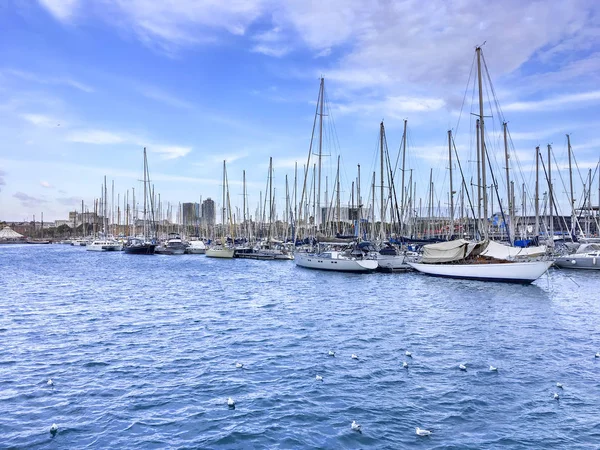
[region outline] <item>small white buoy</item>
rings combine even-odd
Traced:
[[[558,382],[557,381],[556,385],[558,388],[563,389],[563,387],[562,383]]]
[[[315,379],[317,380],[315,381],[321,381],[321,382],[323,381],[323,377],[319,375],[316,375]]]
[[[421,429],[418,427],[416,427],[416,435],[421,436],[429,436],[433,433],[429,430],[423,429]]]
[[[354,431],[361,432],[361,425],[357,423],[354,419],[351,425],[351,429]]]
[[[498,370],[498,368],[491,365],[489,367],[490,372],[491,371],[493,371],[497,372]]]
[[[461,365],[460,363],[459,368],[462,371],[466,371],[467,369],[466,365],[462,364]]]
[[[235,406],[235,402],[230,396],[227,401],[227,403],[230,408],[234,408]]]
[[[331,350],[328,352],[328,354],[329,356],[334,357],[335,357],[335,352]]]
[[[412,359],[412,353],[408,351],[406,351],[405,354],[407,357],[411,357]]]
[[[402,366],[404,367],[402,368],[408,368],[408,363],[405,361],[404,361]]]
[[[356,354],[352,354],[351,357],[353,359],[358,359],[358,356]]]
[[[555,400],[559,400],[559,395],[558,393],[554,393],[553,397]]]
[[[238,362],[239,363],[236,363],[235,367],[238,368],[243,368],[243,364]]]
[[[54,423],[51,425],[50,432],[53,436],[54,435],[57,433],[58,429],[58,425]]]
[[[53,380],[52,379],[48,379],[47,384],[49,386],[53,386],[54,384]]]

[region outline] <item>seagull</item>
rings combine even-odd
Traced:
[[[419,436],[428,436],[432,434],[433,433],[429,430],[423,429],[418,428],[420,427],[416,427],[416,434]]]
[[[558,388],[563,389],[563,387],[562,383],[558,382],[557,381],[556,385]]]
[[[595,358],[600,358],[600,352],[598,352],[595,354]]]
[[[462,364],[460,364],[459,367],[460,370],[464,371],[468,370],[467,369],[466,365]]]
[[[358,356],[356,354],[352,354],[351,357],[353,359],[358,359]]]
[[[236,363],[235,367],[238,368],[243,368],[243,364],[238,362],[239,363]]]
[[[493,371],[497,372],[498,370],[498,368],[491,365],[489,367],[490,372],[491,371]]]
[[[559,400],[559,398],[560,398],[558,393],[554,393],[553,397],[555,400]]]
[[[319,375],[316,375],[315,379],[317,380],[315,381],[321,381],[321,382],[323,381],[323,377]]]
[[[235,402],[230,396],[227,401],[228,406],[231,408],[235,408]]]
[[[408,351],[406,351],[405,354],[407,357],[411,357],[412,359],[412,353]]]
[[[334,357],[335,357],[335,352],[331,350],[328,352],[328,354],[329,356]]]
[[[50,432],[53,436],[54,435],[57,433],[58,429],[58,425],[54,423],[51,425]]]
[[[404,361],[402,365],[403,367],[404,368],[408,368],[408,364],[405,360],[405,363]]]
[[[353,431],[362,432],[361,429],[361,425],[357,423],[357,422],[353,420],[352,425],[351,423],[351,428]]]
[[[54,384],[53,380],[52,379],[48,379],[47,384],[49,386],[53,386]]]

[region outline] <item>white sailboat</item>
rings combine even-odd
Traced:
[[[104,211],[103,225],[104,233],[104,237],[95,239],[90,243],[86,245],[86,250],[89,251],[107,252],[110,251],[122,251],[122,244],[110,236],[107,235],[108,226],[107,205],[107,192],[106,177],[104,177],[103,201]]]
[[[343,251],[333,249],[329,249],[315,253],[296,252],[295,256],[295,261],[297,266],[306,268],[342,272],[355,272],[362,273],[375,271],[379,265],[377,259],[368,259],[352,255],[350,249]]]
[[[554,261],[542,260],[531,261],[530,257],[539,257],[545,251],[544,247],[531,250],[524,249],[511,251],[509,247],[487,240],[488,232],[486,223],[482,228],[485,239],[481,242],[471,242],[461,239],[433,244],[425,245],[423,255],[420,261],[408,263],[416,270],[429,275],[454,278],[522,283],[531,283],[544,274]],[[478,183],[479,189],[483,189],[483,195],[478,195],[478,203],[483,197],[483,223],[487,222],[486,166],[487,154],[484,138],[484,122],[481,69],[481,47],[476,47],[479,90],[479,117],[477,130],[478,134],[478,175],[481,170],[481,179]],[[509,185],[508,180],[508,162],[507,165],[507,190]],[[449,147],[451,147],[450,133],[449,131]],[[509,206],[509,216],[513,215]],[[517,260],[522,255],[524,260]]]
[[[227,187],[226,170],[226,162],[224,159],[223,164],[223,196],[222,219],[222,225],[223,235],[219,244],[217,245],[213,245],[205,251],[206,257],[219,258],[225,258],[229,259],[234,257],[235,251],[233,247],[229,247],[226,245],[225,230],[226,216],[227,206],[226,191]]]

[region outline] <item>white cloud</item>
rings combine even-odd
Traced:
[[[160,154],[165,159],[175,159],[186,156],[187,154],[191,152],[192,148],[188,147],[168,145],[155,145],[149,147],[149,150],[154,153]]]
[[[77,130],[69,133],[66,138],[67,141],[72,142],[92,144],[117,144],[125,142],[124,138],[118,134],[112,132],[94,129],[86,129],[84,130]]]
[[[74,15],[79,6],[79,0],[38,0],[41,5],[48,10],[49,13],[53,15],[56,19],[60,21],[65,22],[69,21]]]
[[[54,187],[49,182],[45,181],[40,181],[40,185],[45,188],[49,189],[53,189]]]
[[[405,118],[407,113],[431,112],[444,108],[445,104],[444,99],[435,98],[417,97],[393,96],[380,99],[376,99],[369,101],[361,101],[342,103],[335,103],[332,107],[337,114],[355,114],[372,115],[376,114],[387,118],[398,119]]]
[[[54,127],[61,126],[60,121],[57,120],[42,114],[21,114],[20,117],[34,125],[40,127]]]
[[[146,97],[176,108],[185,109],[193,109],[195,105],[185,100],[181,99],[166,92],[158,88],[149,86],[139,87],[139,92]]]
[[[67,76],[49,76],[47,75],[43,76],[20,70],[12,69],[3,69],[0,73],[11,76],[20,78],[24,80],[40,84],[55,85],[62,85],[72,87],[87,93],[94,92],[94,89],[88,85],[73,79]]]
[[[279,58],[286,55],[290,52],[290,48],[286,46],[276,46],[263,44],[259,44],[252,47],[252,52],[260,53],[265,55]]]
[[[600,90],[585,92],[573,94],[569,94],[557,96],[543,100],[524,102],[513,102],[503,107],[504,111],[543,111],[552,110],[558,108],[564,108],[575,107],[582,103],[590,103],[600,101]]]

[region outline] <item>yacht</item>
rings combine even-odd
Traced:
[[[86,246],[86,251],[99,251],[103,252],[114,251],[121,251],[123,246],[118,241],[108,238],[110,239],[98,239],[94,240]]]
[[[189,243],[185,251],[188,254],[205,254],[206,252],[206,246],[202,240],[195,240],[187,242]]]
[[[326,248],[316,253],[311,253],[297,252],[295,255],[295,261],[297,266],[306,268],[342,272],[355,272],[359,273],[372,272],[376,270],[378,266],[378,262],[372,255],[366,255],[359,249],[348,246],[342,249],[337,249],[340,244],[332,243],[320,243],[319,246]]]

